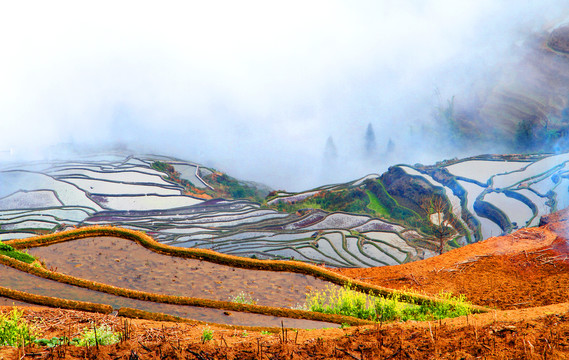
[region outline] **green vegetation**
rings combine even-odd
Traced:
[[[38,331],[34,326],[29,324],[26,320],[22,318],[23,313],[16,308],[14,308],[11,312],[4,314],[0,314],[0,346],[20,346],[23,344],[31,344],[36,338]]]
[[[151,164],[152,168],[158,171],[166,173],[168,180],[175,182],[183,186],[187,194],[206,199],[216,198],[237,199],[247,199],[261,203],[266,195],[265,191],[249,184],[238,180],[225,174],[214,172],[202,177],[213,189],[208,188],[204,189],[200,189],[194,186],[190,181],[180,178],[181,174],[175,170],[174,166],[164,162],[156,161]]]
[[[293,213],[299,210],[308,208],[317,209],[321,209],[326,211],[335,212],[340,211],[352,213],[369,214],[373,215],[375,212],[368,207],[370,202],[369,198],[365,191],[360,188],[349,188],[340,190],[326,191],[322,191],[302,201],[292,203],[284,202],[279,202],[272,207],[278,210]]]
[[[99,327],[85,328],[82,336],[78,342],[78,346],[93,346],[97,344],[102,345],[109,345],[117,343],[120,341],[120,333],[113,332],[109,325],[103,325]]]
[[[400,205],[396,199],[388,193],[384,185],[380,179],[367,179],[362,186],[336,190],[323,190],[312,196],[300,201],[292,202],[281,201],[269,207],[281,211],[294,213],[300,210],[309,209],[320,209],[330,212],[336,212],[341,211],[351,213],[363,214],[381,218],[402,224],[418,230],[425,234],[432,235],[432,231],[428,217],[421,209],[415,211],[407,207]]]
[[[214,188],[213,197],[219,197],[237,199],[249,199],[260,203],[264,200],[266,193],[259,189],[244,182],[242,182],[226,174],[219,174],[214,172],[214,173],[204,176],[203,175],[204,180]]]
[[[65,337],[53,337],[50,339],[43,338],[39,339],[37,339],[33,342],[40,346],[54,347],[62,345],[76,345],[78,338],[71,339],[71,340],[67,337],[63,336]]]
[[[201,339],[202,343],[212,340],[213,336],[213,330],[212,330],[208,327],[204,327],[202,331]]]
[[[174,167],[171,165],[164,162],[158,161],[156,161],[151,164],[151,166],[152,168],[158,171],[166,173],[170,176],[171,176],[171,174],[175,173]]]
[[[230,298],[230,301],[235,303],[244,304],[254,305],[257,304],[257,301],[253,299],[251,295],[241,291],[241,292],[234,296]]]
[[[29,264],[33,263],[36,259],[32,256],[24,252],[18,251],[16,250],[11,246],[0,242],[0,255],[4,255]]]
[[[366,194],[368,195],[369,200],[369,204],[367,207],[374,212],[379,215],[386,218],[389,218],[390,216],[388,209],[384,206],[380,202],[376,195],[371,192],[372,191],[366,190]]]
[[[387,191],[380,179],[376,180],[366,180],[364,183],[365,188],[370,194],[374,195],[377,200],[377,204],[372,206],[380,207],[382,212],[388,214],[387,216],[382,216],[393,220],[407,223],[414,227],[422,228],[424,225],[424,218],[416,212],[400,205]],[[377,215],[383,215],[380,213],[376,210]]]
[[[85,328],[81,337],[70,339],[66,337],[54,337],[50,339],[39,339],[35,340],[35,343],[41,346],[53,347],[61,345],[86,346],[107,345],[111,345],[117,343],[121,340],[121,333],[113,332],[109,325],[103,325],[99,327]]]
[[[536,116],[519,121],[516,127],[514,137],[514,146],[518,152],[565,152],[569,147],[569,108],[565,108],[562,112],[561,117],[547,116],[541,119]]]
[[[329,314],[336,314],[356,317],[361,319],[378,321],[409,320],[430,320],[461,316],[469,314],[473,311],[470,305],[463,296],[454,297],[449,293],[440,293],[441,301],[435,304],[420,304],[401,302],[399,294],[395,293],[388,297],[381,297],[370,294],[366,294],[353,290],[349,285],[342,288],[334,288],[330,287],[321,291],[312,291],[307,295],[304,307],[307,310]]]

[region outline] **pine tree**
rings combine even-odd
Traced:
[[[391,138],[390,137],[387,145],[386,154],[390,154],[393,153],[395,149],[395,145]]]
[[[336,147],[333,140],[332,136],[329,136],[328,138],[325,146],[324,157],[326,161],[334,161],[336,160],[338,156]]]
[[[365,134],[365,139],[364,143],[365,149],[365,155],[368,157],[373,156],[376,151],[376,143],[375,134],[371,123],[369,123]]]

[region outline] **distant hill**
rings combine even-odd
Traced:
[[[453,137],[458,139],[457,143],[486,142],[496,141],[520,152],[537,151],[566,151],[569,147],[569,26],[565,25],[547,32],[535,34],[516,49],[520,54],[515,60],[505,65],[488,79],[481,79],[472,93],[465,98],[464,94],[456,94],[456,99],[449,100],[447,104],[442,105],[437,116],[442,123],[448,125]]]

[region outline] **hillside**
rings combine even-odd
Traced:
[[[496,143],[505,145],[514,151],[526,152],[531,151],[566,151],[569,147],[567,136],[569,132],[569,95],[566,90],[569,79],[569,26],[565,24],[550,30],[535,34],[522,43],[511,47],[514,59],[495,70],[493,74],[474,85],[471,93],[465,98],[464,94],[457,94],[448,103],[440,108],[438,119],[450,129],[450,137],[456,140],[452,145],[461,146],[478,142],[490,146]]]
[[[264,357],[301,359],[323,357],[334,359],[363,359],[400,356],[415,359],[428,359],[435,355],[440,357],[537,358],[563,359],[569,355],[569,323],[567,298],[569,286],[569,258],[566,220],[569,216],[568,210],[543,218],[541,228],[522,229],[511,235],[496,237],[447,252],[443,255],[409,264],[363,269],[338,269],[337,271],[365,281],[397,288],[404,287],[427,293],[450,291],[464,295],[476,304],[484,304],[497,310],[488,313],[438,321],[382,324],[336,329],[263,332],[250,328],[232,329],[217,325],[209,325],[213,332],[213,339],[202,344],[203,325],[142,320],[131,320],[126,323],[114,316],[87,313],[69,310],[52,310],[44,308],[26,307],[25,316],[29,321],[37,322],[46,337],[70,335],[80,332],[87,322],[110,325],[121,331],[128,324],[128,340],[115,345],[81,348],[65,345],[54,348],[27,347],[26,353],[47,357],[59,354],[60,358],[132,358],[258,359],[262,352]],[[9,358],[19,358],[25,353],[19,348],[1,348],[0,355]]]

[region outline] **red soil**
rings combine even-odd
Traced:
[[[475,304],[501,309],[510,309],[540,306],[564,302],[569,298],[569,254],[566,250],[566,240],[547,228],[521,229],[512,235],[493,238],[448,252],[440,256],[398,266],[360,269],[337,269],[340,273],[364,281],[391,288],[407,288],[417,292],[435,295],[442,291],[465,295],[468,300]]]

